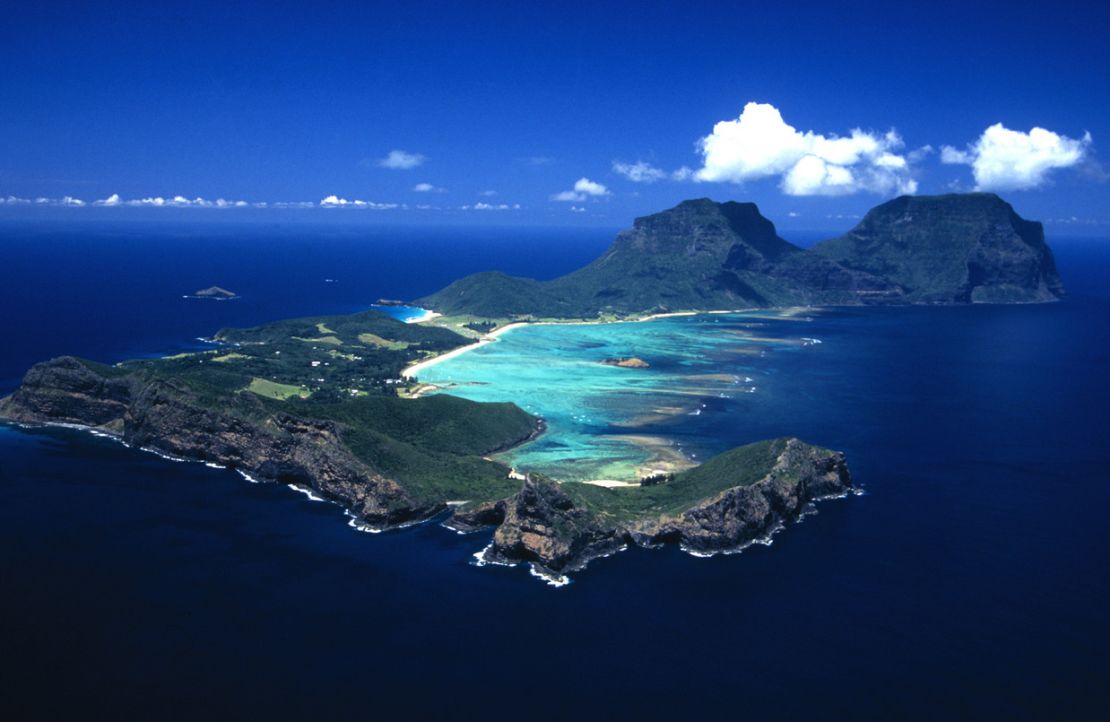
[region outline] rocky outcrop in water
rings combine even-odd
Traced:
[[[643,369],[651,367],[649,363],[639,358],[633,357],[619,357],[617,358],[608,358],[601,361],[602,364],[624,368],[634,368]]]

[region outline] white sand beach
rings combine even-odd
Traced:
[[[420,361],[404,369],[401,373],[403,378],[412,378],[417,376],[420,371],[489,343],[496,341],[499,336],[513,329],[529,325],[525,322],[514,322],[498,328],[483,336],[475,343],[454,349],[446,353]]]

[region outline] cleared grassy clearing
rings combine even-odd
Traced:
[[[287,384],[283,384],[255,377],[251,380],[248,390],[256,394],[264,397],[282,401],[295,397],[304,399],[310,397],[310,392],[298,386]]]
[[[371,333],[359,333],[358,340],[365,344],[394,351],[407,349],[410,344],[406,342],[389,340]]]
[[[296,337],[298,336],[291,337],[295,340],[304,342],[338,346],[343,345],[343,341],[334,335],[329,335],[316,338]]]

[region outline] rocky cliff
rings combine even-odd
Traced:
[[[660,486],[611,490],[577,484],[561,484],[530,476],[517,494],[503,501],[460,508],[448,524],[465,532],[484,526],[496,526],[492,542],[485,552],[485,560],[499,563],[531,562],[545,575],[558,576],[584,567],[593,559],[613,553],[633,544],[648,548],[670,543],[698,553],[730,552],[769,535],[786,522],[796,519],[810,502],[851,492],[854,486],[843,455],[790,438],[743,446],[707,462],[701,477],[713,474],[715,490],[705,496],[700,478],[681,473]],[[635,498],[650,489],[655,492],[647,499]],[[656,503],[667,495],[677,503]]]
[[[348,508],[357,517],[372,527],[387,527],[429,517],[443,511],[446,506],[417,499],[400,484],[356,457],[343,441],[343,426],[332,421],[303,418],[269,409],[249,392],[232,395],[221,405],[210,405],[185,386],[169,380],[131,375],[105,376],[111,369],[97,368],[74,357],[63,357],[33,366],[15,394],[0,401],[0,418],[22,423],[72,424],[86,426],[112,435],[131,445],[182,458],[221,464],[264,480],[304,486]]]
[[[842,455],[790,438],[743,446],[652,486],[615,490],[529,477],[508,497],[475,501],[456,509],[447,524],[461,530],[496,527],[486,559],[505,563],[530,562],[543,574],[556,576],[632,544],[648,547],[671,542],[702,553],[732,549],[765,536],[784,522],[797,517],[810,501],[847,491],[853,486]],[[278,410],[247,392],[232,394],[216,405],[175,380],[125,373],[70,357],[64,357],[33,366],[14,395],[0,400],[0,419],[27,424],[76,424],[112,434],[128,444],[182,458],[221,464],[265,481],[300,485],[344,506],[360,521],[377,529],[431,518],[448,510],[448,505],[353,453],[347,441],[349,429],[336,421],[304,417]]]

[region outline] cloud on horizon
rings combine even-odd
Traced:
[[[317,202],[299,201],[252,202],[219,198],[212,200],[199,197],[190,199],[180,195],[171,197],[153,196],[130,199],[125,199],[114,193],[107,197],[90,203],[70,195],[59,198],[38,197],[33,199],[14,196],[0,197],[0,205],[19,206],[121,208],[138,207],[157,208],[266,209],[323,209],[342,208],[380,210],[409,209],[408,204],[387,202],[389,203],[344,198],[334,194],[329,195]],[[431,209],[433,206],[416,206],[422,209]],[[518,209],[520,205],[508,206],[504,207]],[[488,206],[498,209],[502,206]]]
[[[967,165],[971,167],[977,190],[1022,190],[1036,188],[1044,184],[1053,170],[1076,166],[1087,158],[1092,139],[1089,131],[1080,139],[1073,139],[1039,127],[1032,128],[1028,133],[1009,129],[997,122],[985,130],[979,139],[962,150],[949,146],[942,146],[940,157],[941,163]]]
[[[399,208],[399,204],[393,203],[379,203],[371,201],[357,200],[349,200],[332,195],[326,197],[319,202],[319,206],[323,208],[337,208],[344,207],[359,208],[377,210],[389,210]]]
[[[106,198],[89,202],[68,195],[61,198],[38,197],[33,200],[11,196],[0,198],[0,204],[15,205],[35,204],[40,206],[95,207],[179,207],[228,208],[266,207],[267,203],[250,203],[240,200],[232,201],[221,198],[210,200],[198,197],[191,199],[178,195],[170,198],[156,196],[124,200],[117,194],[112,194]]]
[[[882,135],[855,128],[845,137],[827,136],[810,131],[801,132],[784,121],[779,110],[770,104],[748,102],[737,119],[717,122],[711,134],[699,140],[698,145],[703,158],[703,167],[692,174],[695,181],[741,183],[779,175],[781,189],[790,196],[846,195],[864,191],[882,194],[915,192],[918,184],[911,176],[908,158],[895,152],[904,146],[902,139],[893,129]],[[679,179],[686,175],[681,168],[674,176]]]
[[[500,204],[491,204],[483,202],[479,202],[472,205],[469,204],[461,206],[460,210],[496,211],[514,210],[518,210],[521,208],[520,204],[515,204],[511,205],[502,203]]]
[[[423,164],[427,159],[424,155],[417,153],[411,153],[399,149],[395,149],[390,151],[386,157],[378,161],[379,166],[387,169],[404,170],[415,168]]]
[[[591,197],[596,198],[604,197],[610,195],[610,193],[606,186],[600,183],[590,180],[586,177],[581,177],[574,185],[572,190],[562,191],[551,196],[551,200],[565,202],[581,202],[586,200]]]

